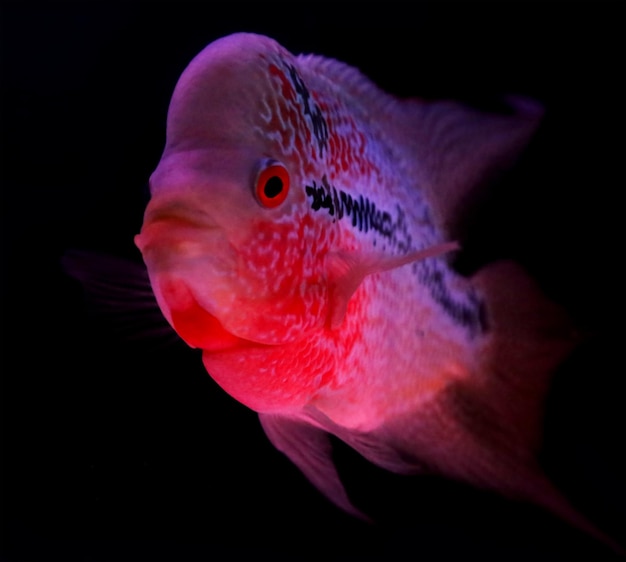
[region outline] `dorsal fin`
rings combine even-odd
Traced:
[[[510,168],[525,148],[538,126],[544,112],[537,102],[519,97],[511,97],[507,99],[511,109],[511,114],[487,113],[450,101],[424,103],[416,100],[407,100],[405,104],[406,112],[404,121],[405,139],[411,146],[417,164],[415,172],[420,186],[432,204],[440,222],[450,237],[462,237],[458,228],[464,214],[471,210],[471,204],[478,193],[506,169]]]
[[[512,96],[504,100],[511,111],[507,114],[486,113],[453,101],[429,101],[417,99],[401,100],[383,91],[357,69],[339,61],[314,55],[300,55],[298,63],[311,74],[310,78],[322,81],[344,99],[352,110],[369,121],[373,120],[409,162],[412,169],[412,183],[426,194],[434,209],[440,224],[452,239],[460,237],[459,224],[468,205],[483,186],[515,161],[535,131],[543,114],[543,108],[533,100]]]
[[[350,102],[350,107],[361,106],[372,115],[389,117],[400,120],[403,113],[402,102],[395,97],[385,92],[356,68],[337,60],[316,55],[300,55],[296,58],[300,66],[311,72],[319,79],[324,80],[333,87],[339,90],[343,98]]]

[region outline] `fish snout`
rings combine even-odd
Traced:
[[[152,200],[146,209],[140,234],[135,237],[135,242],[143,255],[152,246],[156,246],[168,243],[181,242],[185,241],[190,242],[206,239],[209,232],[214,234],[220,229],[207,213],[179,203],[155,204]]]
[[[227,238],[223,229],[205,212],[177,203],[165,205],[153,205],[151,201],[146,210],[141,231],[135,238],[135,244],[141,252],[149,272],[201,269],[210,277],[227,275],[236,265],[236,252]]]

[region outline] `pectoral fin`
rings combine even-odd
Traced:
[[[329,253],[327,257],[327,269],[332,282],[332,291],[329,312],[329,321],[331,329],[337,328],[342,324],[350,298],[356,291],[366,276],[386,271],[429,258],[438,256],[460,248],[457,242],[445,242],[397,256],[392,256],[384,254],[354,254],[338,251]]]
[[[283,416],[266,414],[260,414],[259,417],[263,428],[269,439],[276,448],[287,456],[324,495],[339,507],[350,514],[363,519],[369,519],[364,514],[354,507],[348,497],[332,459],[332,444],[328,433],[304,422]]]
[[[159,346],[177,344],[180,340],[165,319],[154,296],[145,266],[140,262],[99,253],[72,249],[67,251],[62,257],[61,264],[66,273],[80,282],[83,288],[89,311],[104,322],[112,330],[125,339],[131,340],[139,338],[154,342]]]

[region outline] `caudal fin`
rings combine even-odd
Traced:
[[[478,427],[475,420],[468,421],[468,426],[473,426],[476,438],[490,453],[481,455],[485,470],[477,469],[475,477],[482,484],[495,489],[507,495],[543,506],[572,525],[605,542],[619,552],[625,552],[616,542],[595,527],[588,519],[578,512],[544,475],[536,460],[542,433],[544,401],[552,374],[581,339],[563,309],[546,298],[537,284],[517,265],[511,262],[502,262],[487,266],[476,274],[473,280],[486,298],[491,336],[481,351],[484,363],[471,387],[459,388],[457,393],[466,400],[471,394],[471,403],[489,413],[492,422]]]

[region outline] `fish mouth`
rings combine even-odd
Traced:
[[[267,345],[238,337],[226,329],[220,320],[200,304],[187,284],[179,278],[167,276],[158,281],[159,293],[160,298],[165,306],[166,316],[177,333],[190,347],[201,349],[206,352],[220,352],[255,347],[268,347]]]
[[[168,222],[173,221],[179,221],[191,226],[201,227],[204,228],[217,226],[213,217],[198,206],[194,206],[191,202],[176,200],[160,200],[152,199],[147,206],[144,217],[144,224],[156,223],[164,221]]]
[[[222,230],[205,211],[191,208],[188,204],[172,201],[163,203],[149,203],[141,231],[134,239],[142,254],[147,267],[154,293],[162,312],[177,333],[190,347],[212,352],[263,346],[264,344],[238,337],[228,330],[214,312],[220,310],[219,297],[204,298],[197,288],[209,282],[213,276],[209,272],[230,272],[234,266],[234,253]]]
[[[198,239],[206,239],[206,234],[220,230],[205,212],[188,208],[188,206],[175,204],[163,205],[151,208],[150,203],[146,211],[141,232],[135,238],[135,244],[143,254],[154,246],[159,246],[164,240],[171,244],[177,242]],[[199,233],[204,233],[204,236],[199,236]]]

